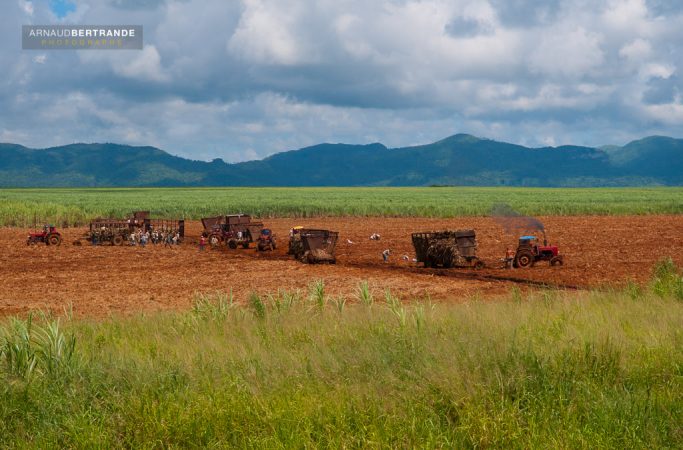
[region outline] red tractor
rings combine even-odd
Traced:
[[[39,232],[38,231],[30,233],[27,239],[27,245],[42,243],[44,243],[47,245],[53,245],[57,246],[61,244],[62,240],[61,234],[57,230],[54,225],[44,225],[43,230]]]
[[[520,237],[518,247],[513,262],[514,267],[521,268],[532,267],[537,261],[549,261],[551,266],[559,265],[563,265],[563,256],[559,254],[558,246],[548,245],[544,235],[543,245],[539,244],[538,239],[534,236],[524,236]]]
[[[257,239],[257,251],[272,251],[276,249],[276,244],[275,237],[271,230],[266,228],[263,228],[260,233]]]

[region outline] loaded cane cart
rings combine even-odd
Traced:
[[[300,227],[293,229],[290,238],[289,249],[288,253],[298,260],[305,263],[312,264],[324,263],[335,264],[336,260],[335,251],[338,238],[338,232],[316,229],[307,229]]]
[[[477,244],[476,239],[476,234],[474,230],[459,230],[455,231],[421,232],[412,234],[412,240],[416,255],[417,261],[423,263],[425,267],[440,267],[444,268],[459,267],[469,267],[477,269],[483,268],[484,264],[476,255]]]

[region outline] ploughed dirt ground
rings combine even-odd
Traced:
[[[146,247],[71,245],[86,229],[63,229],[64,243],[59,247],[25,244],[27,229],[3,229],[0,238],[0,316],[40,309],[60,312],[70,304],[75,314],[98,317],[114,314],[190,307],[195,292],[232,291],[239,302],[244,301],[250,292],[271,293],[279,290],[305,289],[315,279],[324,279],[327,293],[333,295],[344,294],[353,302],[355,289],[361,280],[367,280],[377,296],[387,289],[405,299],[430,297],[436,301],[463,301],[471,298],[494,299],[507,295],[513,285],[523,290],[535,288],[522,280],[573,288],[596,287],[635,280],[642,283],[648,280],[653,264],[662,257],[671,256],[679,265],[683,265],[683,216],[659,216],[604,217],[588,216],[539,218],[544,222],[550,242],[558,245],[565,258],[565,266],[554,268],[543,262],[530,269],[504,270],[499,261],[508,245],[516,247],[516,236],[506,233],[500,225],[488,218],[425,219],[421,218],[350,218],[274,219],[264,221],[280,239],[276,252],[259,254],[252,248],[248,250],[208,249],[200,253],[196,244],[202,230],[200,222],[188,222],[185,243],[172,249],[150,245]],[[410,236],[413,231],[475,228],[479,245],[478,254],[487,264],[486,269],[425,269],[410,261],[414,256]],[[296,225],[340,231],[336,265],[305,265],[286,257],[288,230]],[[388,248],[392,250],[390,261],[383,264],[380,252]],[[381,241],[371,241],[368,237],[374,232],[381,234]],[[408,254],[409,262],[400,258]]]

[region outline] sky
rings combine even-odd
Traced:
[[[176,155],[201,160],[219,158],[232,162],[261,158],[274,153],[330,141],[359,144],[379,142],[391,147],[430,143],[459,132],[528,146],[622,144],[650,135],[683,136],[683,2],[679,0],[100,0],[3,0],[0,6],[0,141],[41,148],[78,142],[106,142],[155,146]],[[21,49],[21,24],[144,25],[143,50],[92,50],[30,51]]]

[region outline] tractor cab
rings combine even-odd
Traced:
[[[260,232],[259,236],[257,240],[257,251],[271,251],[275,250],[276,246],[275,237],[271,230],[267,228],[263,228]]]
[[[518,253],[521,249],[525,249],[531,252],[534,256],[538,255],[539,242],[537,236],[526,235],[528,236],[520,236],[518,244]]]
[[[521,236],[519,239],[519,246],[532,246],[532,247],[538,244],[538,238],[535,236],[528,235],[526,236]]]
[[[56,233],[56,228],[54,225],[50,224],[44,224],[42,228],[42,234],[47,235],[51,233]]]

